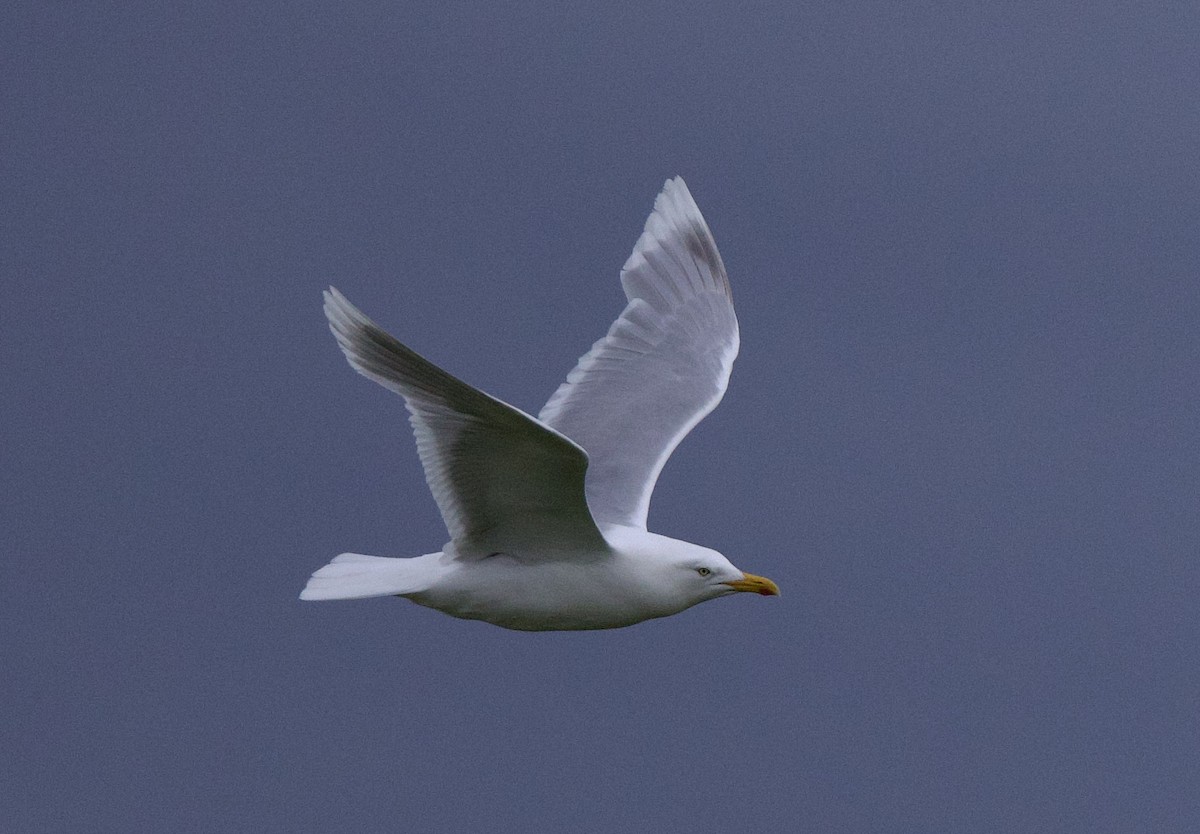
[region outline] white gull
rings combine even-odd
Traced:
[[[566,630],[616,628],[677,613],[701,602],[741,591],[776,596],[779,588],[768,579],[743,572],[714,550],[647,531],[648,502],[661,469],[680,440],[722,399],[740,342],[727,274],[709,229],[681,177],[665,184],[620,277],[629,303],[608,331],[576,365],[536,418],[453,377],[390,336],[332,288],[325,293],[325,311],[334,334],[352,368],[405,398],[426,478],[451,537],[441,551],[408,559],[344,553],[312,575],[300,599],[319,600],[398,596],[451,615],[520,630]]]

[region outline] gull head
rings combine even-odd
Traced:
[[[696,548],[705,552],[676,565],[676,569],[684,569],[678,581],[692,585],[694,595],[701,596],[701,601],[739,592],[751,592],[766,596],[778,596],[780,592],[776,583],[764,577],[739,570],[722,554],[707,548]]]
[[[733,565],[725,556],[714,550],[693,545],[694,551],[685,557],[672,559],[664,567],[678,595],[687,607],[712,599],[740,592],[749,592],[767,596],[778,596],[781,592],[774,581],[761,576],[744,572]]]
[[[639,573],[642,586],[658,595],[659,601],[677,612],[705,601],[740,592],[751,592],[766,596],[780,595],[779,587],[770,579],[742,571],[716,550],[655,534],[639,531],[618,544],[617,550],[630,557],[626,564]]]

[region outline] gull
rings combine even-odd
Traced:
[[[682,178],[667,180],[620,276],[628,304],[604,336],[579,361],[536,418],[457,379],[393,338],[331,287],[324,295],[324,310],[340,348],[354,370],[404,397],[426,478],[450,537],[441,551],[407,559],[343,553],[313,574],[299,597],[305,600],[355,599],[394,595],[457,617],[524,631],[608,629],[672,615],[705,601],[739,592],[778,595],[773,581],[742,571],[713,549],[647,531],[650,496],[667,458],[686,434],[722,400],[739,346],[739,332],[726,271],[711,233]]]

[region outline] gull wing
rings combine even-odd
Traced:
[[[353,369],[404,397],[428,483],[458,554],[468,558],[496,552],[565,551],[609,552],[587,506],[584,489],[587,454],[572,441],[519,410],[468,385],[429,362],[381,329],[332,287],[324,294],[326,317],[341,348]]]
[[[722,399],[739,345],[739,333],[726,271],[709,229],[681,177],[667,181],[620,276],[629,303],[607,333],[580,361],[540,412],[539,419],[581,445],[590,456],[585,495],[595,521],[645,528],[650,497],[661,469],[679,442]]]

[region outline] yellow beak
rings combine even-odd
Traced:
[[[767,578],[751,574],[745,572],[744,579],[723,583],[737,591],[754,592],[764,595],[780,595],[780,590],[774,582]]]

